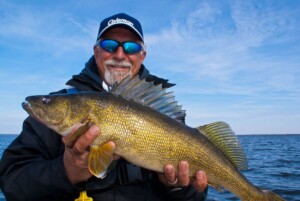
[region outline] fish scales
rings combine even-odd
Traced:
[[[243,200],[283,200],[281,197],[269,191],[260,189],[247,180],[238,170],[239,167],[246,167],[242,150],[234,135],[228,125],[222,122],[213,123],[196,128],[192,128],[173,119],[180,120],[185,113],[179,110],[175,103],[174,113],[171,108],[168,108],[168,112],[174,119],[153,109],[140,103],[151,100],[152,105],[159,108],[163,105],[152,101],[155,97],[155,95],[150,94],[147,101],[147,95],[143,95],[146,100],[137,98],[133,101],[122,97],[122,88],[119,88],[118,95],[107,93],[94,93],[90,92],[74,94],[58,94],[46,96],[31,96],[26,98],[26,102],[23,103],[23,107],[29,114],[61,135],[65,135],[78,125],[87,125],[96,124],[100,129],[101,133],[96,139],[91,147],[90,152],[89,168],[94,175],[98,177],[102,177],[112,161],[112,154],[115,153],[126,159],[133,164],[152,170],[159,172],[163,172],[163,167],[167,164],[172,164],[176,167],[179,161],[185,160],[189,163],[190,175],[192,179],[198,169],[206,172],[209,184],[217,188],[225,188],[235,194]],[[114,141],[116,145],[115,151],[105,143],[109,141]],[[164,94],[155,87],[159,94]],[[139,94],[129,91],[130,94]],[[231,148],[226,152],[227,147]],[[83,134],[79,132],[78,135]]]
[[[100,119],[98,127],[101,128],[101,135],[96,139],[95,144],[100,145],[107,141],[113,140],[116,144],[116,148],[115,153],[123,157],[129,161],[139,166],[160,172],[163,172],[164,165],[168,164],[172,164],[176,167],[179,161],[185,160],[189,162],[190,166],[190,176],[194,176],[196,172],[200,169],[205,171],[209,180],[213,183],[217,183],[221,186],[232,186],[229,190],[236,192],[236,186],[245,186],[245,189],[249,189],[249,183],[243,176],[238,184],[236,179],[232,180],[229,178],[241,177],[229,162],[219,155],[216,149],[212,149],[213,145],[195,129],[188,127],[173,120],[149,108],[138,105],[119,97],[110,96],[107,102],[112,106],[94,112],[100,117],[105,119],[105,121]],[[214,174],[222,176],[216,177]],[[252,190],[256,190],[255,186]],[[102,113],[107,115],[100,115]]]

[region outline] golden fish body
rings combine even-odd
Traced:
[[[101,145],[108,141],[114,141],[116,145],[115,153],[121,156],[130,162],[139,166],[159,172],[163,172],[164,165],[169,164],[173,164],[175,168],[179,162],[183,160],[189,162],[190,176],[195,176],[197,170],[201,170],[205,171],[210,184],[217,187],[223,187],[235,194],[244,200],[266,200],[265,195],[262,191],[252,184],[235,168],[205,136],[199,133],[197,129],[189,127],[146,107],[142,107],[139,105],[118,97],[111,96],[105,105],[111,105],[103,110],[96,110],[92,113],[98,114],[97,124],[101,130],[101,134],[94,142],[95,145]],[[90,104],[97,105],[95,102]]]
[[[194,177],[196,171],[201,170],[205,171],[208,179],[209,184],[217,188],[224,188],[235,194],[243,200],[283,200],[281,197],[269,191],[260,189],[249,182],[238,170],[238,168],[244,169],[243,153],[233,153],[236,152],[242,152],[237,141],[227,142],[235,138],[225,133],[231,130],[227,124],[222,122],[218,122],[196,128],[189,127],[184,124],[179,122],[168,116],[137,102],[143,102],[144,100],[140,100],[132,101],[115,94],[86,92],[88,93],[68,94],[61,94],[45,96],[31,96],[26,98],[26,102],[23,103],[23,108],[33,117],[37,119],[60,134],[65,135],[79,124],[88,125],[95,124],[100,128],[101,134],[96,139],[91,147],[90,154],[89,167],[91,171],[95,176],[102,177],[104,173],[112,161],[112,156],[113,152],[119,155],[134,164],[145,168],[159,172],[163,172],[163,167],[167,164],[173,164],[175,168],[179,162],[183,160],[189,162],[190,176]],[[105,143],[109,141],[114,141],[116,145],[115,151]],[[179,111],[168,113],[169,108],[163,110],[169,114],[176,116]],[[154,105],[157,103],[150,100],[147,105]],[[233,148],[226,152],[227,146],[232,146]],[[224,133],[225,138],[220,135]],[[136,93],[131,93],[133,97]]]

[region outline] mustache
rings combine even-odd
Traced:
[[[109,65],[121,67],[127,67],[131,68],[132,67],[131,63],[130,63],[126,61],[120,61],[112,60],[108,60],[104,62],[105,65]]]

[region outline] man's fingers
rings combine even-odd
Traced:
[[[194,184],[194,186],[198,192],[200,192],[204,191],[207,186],[208,183],[206,175],[204,171],[198,171],[196,174],[196,178],[193,184]]]
[[[181,161],[178,165],[178,172],[176,176],[176,174],[174,166],[170,165],[166,165],[164,168],[164,173],[159,173],[158,175],[160,180],[163,184],[167,186],[178,187],[184,187],[193,184],[193,185],[199,193],[205,190],[208,184],[207,178],[205,172],[203,171],[199,171],[196,173],[196,177],[194,181],[190,181],[189,168],[189,164],[185,161]]]
[[[100,132],[99,128],[96,126],[91,126],[87,131],[87,132],[80,136],[76,141],[73,147],[74,152],[83,153],[87,151],[89,147],[98,135]]]
[[[189,176],[189,164],[185,161],[181,161],[178,166],[178,184],[181,186],[188,186],[190,181]]]
[[[174,167],[171,165],[166,165],[164,169],[164,175],[166,179],[166,182],[169,184],[174,184],[176,181],[177,180]]]
[[[89,156],[88,148],[100,132],[99,128],[96,126],[91,126],[87,131],[82,134],[82,130],[78,130],[83,127],[79,127],[72,130],[70,134],[63,138],[63,141],[66,147],[64,154],[64,163],[67,175],[70,180],[73,184],[86,180],[92,176],[88,168],[88,154]]]
[[[68,147],[73,147],[73,146],[75,142],[75,138],[74,140],[76,132],[82,125],[79,124],[74,127],[76,128],[73,128],[71,132],[62,138],[63,143]]]

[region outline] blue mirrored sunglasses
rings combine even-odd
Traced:
[[[139,43],[129,41],[125,42],[120,42],[115,40],[109,39],[103,39],[105,40],[100,40],[97,44],[102,48],[107,51],[112,53],[116,51],[120,45],[122,47],[124,52],[127,54],[134,54],[142,50],[142,45],[138,44]]]

